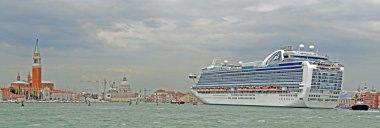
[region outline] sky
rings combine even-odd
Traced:
[[[36,37],[38,36],[41,50],[43,69],[43,79],[56,82],[56,88],[80,91],[97,91],[102,88],[97,81],[105,79],[120,82],[125,74],[134,90],[148,89],[150,90],[161,89],[188,91],[193,82],[187,78],[190,73],[200,73],[201,68],[208,66],[214,57],[220,57],[232,63],[264,60],[266,56],[281,47],[290,45],[297,46],[302,43],[306,45],[314,44],[319,54],[329,54],[334,61],[340,61],[345,67],[343,90],[355,90],[360,86],[368,86],[380,90],[379,68],[380,62],[380,1],[374,0],[286,0],[140,0],[37,0],[19,1],[0,0],[0,87],[8,87],[16,78],[17,72],[23,80],[31,70],[33,51]]]

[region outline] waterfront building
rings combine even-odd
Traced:
[[[11,89],[14,89],[16,94],[19,94],[26,95],[27,90],[30,88],[30,83],[29,83],[26,81],[22,81],[19,72],[16,78],[16,81],[12,82],[11,85]]]
[[[117,87],[113,85],[109,90],[108,94],[106,98],[113,102],[123,102],[132,101],[136,101],[138,96],[138,93],[134,93],[131,88],[131,86],[126,77],[127,76],[124,76],[122,81],[119,85],[118,87]]]
[[[176,102],[180,102],[191,103],[195,101],[197,99],[194,96],[194,95],[189,92],[169,91],[171,90],[158,89],[147,99],[151,102],[168,103],[175,101]]]
[[[51,90],[49,91],[50,93],[50,100],[66,101],[72,101],[76,99],[75,97],[75,95],[76,97],[75,92],[63,90]]]
[[[342,108],[349,108],[354,105],[358,102],[362,102],[362,103],[367,105],[372,109],[378,109],[380,94],[380,92],[372,91],[368,91],[366,88],[362,90],[360,89],[357,91],[346,91],[341,94],[340,95],[339,103],[337,107]]]
[[[3,100],[2,95],[2,90],[0,90],[0,102],[4,101]]]
[[[364,104],[366,104],[370,107],[368,108],[374,109],[378,109],[379,101],[379,95],[380,93],[378,92],[373,92],[368,91],[364,92],[361,92],[360,95]]]
[[[380,100],[378,100],[378,106],[380,104]],[[378,99],[380,99],[380,93],[378,96]],[[378,109],[379,109],[379,108],[378,107]]]
[[[1,88],[2,96],[1,96],[3,101],[12,101],[21,100],[25,99],[25,95],[16,94],[14,89],[8,88]]]
[[[47,87],[45,87],[42,91],[42,100],[47,101],[51,100],[51,92],[50,94],[51,89]]]
[[[349,91],[342,91],[342,92],[339,96],[339,102],[337,106],[337,107],[347,109],[351,107],[351,105],[355,104],[354,96],[355,96],[357,92]]]

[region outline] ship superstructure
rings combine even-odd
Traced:
[[[192,74],[188,77],[194,80],[196,84],[191,87],[191,92],[205,104],[247,105],[268,106],[298,107],[321,108],[334,108],[338,103],[338,98],[342,88],[344,67],[338,62],[331,61],[329,56],[317,54],[313,45],[310,45],[309,49],[305,50],[302,43],[297,50],[293,50],[293,47],[288,46],[274,52],[267,57],[264,61],[260,61],[244,63],[240,62],[237,64],[229,64],[227,60],[223,61],[219,58],[214,59],[211,65],[202,69],[201,75]]]

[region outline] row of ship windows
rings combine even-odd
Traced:
[[[209,83],[213,82],[224,83],[270,83],[287,82],[302,82],[302,79],[282,79],[268,80],[270,79],[266,80],[246,80],[230,79],[224,80],[226,79],[222,80],[201,80],[198,82],[199,84],[202,83]],[[312,84],[314,85],[318,85],[318,84]],[[319,84],[319,86],[320,85],[322,84]]]
[[[312,87],[310,91],[310,93],[326,93],[326,91],[327,91],[328,94],[340,94],[340,91],[336,91],[330,90],[324,90],[316,89]]]
[[[217,77],[222,77],[220,76],[229,77],[239,76],[244,77],[260,77],[275,76],[297,76],[297,75],[301,76],[304,74],[300,73],[273,73],[269,74],[242,74],[244,75],[239,74],[225,75],[203,75],[200,77],[212,77],[210,78]]]
[[[337,83],[341,84],[343,82],[340,80],[312,80],[312,82],[311,80],[312,84],[316,85],[320,85],[322,83]]]
[[[255,97],[228,97],[228,99],[250,99],[255,100]]]
[[[324,99],[324,100],[321,98],[309,98],[308,101],[330,101],[335,102],[339,100],[336,99]],[[228,97],[228,99],[250,99],[254,100],[257,98],[253,97]],[[296,100],[293,98],[279,98],[279,100]]]
[[[342,78],[312,78],[313,81],[317,81],[320,80],[318,81],[325,80],[330,80],[341,81],[344,79]]]
[[[222,80],[201,80],[197,83],[205,83],[216,82],[233,83],[250,83],[248,82],[256,83],[260,83],[277,82],[302,82],[302,79],[277,79],[271,80],[273,79],[261,80],[247,80],[231,79],[224,79]],[[315,84],[313,85],[317,85],[319,84]]]
[[[302,69],[300,68],[298,69],[293,69],[277,70],[261,71],[254,71],[256,70],[248,71],[241,70],[237,71],[221,72],[206,72],[202,73],[205,75],[220,74],[226,74],[241,73],[258,73],[256,74],[264,73],[262,74],[275,72],[279,73],[284,72],[299,72],[301,71],[302,73]]]
[[[223,84],[221,85],[226,84],[243,84],[256,83],[254,84],[263,83],[274,83],[289,82],[302,82],[302,80],[288,80],[286,81],[259,81],[261,82],[257,81],[251,81],[247,82],[239,81],[202,81],[198,82],[198,84],[203,85],[218,85]]]
[[[313,78],[318,78],[316,77],[322,78],[320,77],[326,78],[339,77],[343,77],[343,75],[333,75],[335,76],[328,75],[324,75],[312,74]]]
[[[231,96],[255,96],[255,94],[231,94]]]
[[[211,78],[201,78],[198,80],[269,80],[284,79],[302,79],[302,76],[295,76],[283,77],[269,76],[267,77],[260,78],[254,77],[243,78],[241,77],[236,77],[228,78],[229,77],[225,78],[227,77]]]
[[[302,76],[275,76],[259,77],[253,77],[255,76],[249,77],[225,77],[221,76],[223,77],[203,77],[199,79],[202,80],[214,80],[227,79],[231,79],[246,80],[260,80],[275,79],[302,79]]]
[[[255,94],[249,94],[251,93],[266,94],[270,94],[275,93],[273,94],[280,93],[287,93],[284,91],[270,91],[259,90],[255,91],[198,91],[198,93],[207,94],[225,94],[236,93],[236,95],[232,94],[230,95],[233,96],[255,96]],[[289,90],[291,90],[291,92],[300,92],[303,91],[297,88],[299,87],[288,87]],[[289,96],[291,96],[291,94],[286,95]],[[248,93],[245,95],[244,94],[244,93]],[[285,94],[281,95],[284,96],[285,96]],[[297,95],[293,96],[296,97],[296,96]]]
[[[342,84],[339,82],[314,82],[310,85],[315,86],[339,86]]]
[[[302,72],[285,72],[281,73],[244,73],[228,74],[219,74],[209,75],[203,74],[200,76],[205,77],[211,77],[226,76],[261,76],[276,75],[282,75],[284,76],[292,74],[295,75],[302,75]]]
[[[207,73],[202,73],[202,75],[207,76],[212,76],[221,75],[228,76],[233,75],[231,76],[236,75],[259,75],[274,74],[282,74],[286,73],[284,74],[293,73],[301,73],[302,75],[302,70],[298,70],[294,71],[295,70],[291,71],[274,71],[270,72],[272,71],[262,72],[247,72],[231,73],[211,73],[213,74]]]
[[[313,69],[314,72],[321,72],[326,73],[330,72],[343,73],[342,71],[335,71],[337,70],[334,71],[321,69]]]
[[[309,95],[309,97],[320,97],[320,95]]]
[[[222,74],[207,74],[203,73],[202,75],[206,76],[210,76],[223,75],[228,76],[233,75],[231,76],[236,75],[260,75],[275,74],[286,74],[293,73],[302,74],[302,72],[300,71],[292,71],[288,72],[267,72],[253,73],[255,72],[249,73],[238,73]]]
[[[327,101],[336,102],[339,100],[335,99],[329,99],[315,98],[309,98],[308,101],[321,101],[319,102],[323,101]]]
[[[200,79],[213,79],[228,78],[241,78],[246,79],[248,78],[253,79],[251,78],[260,79],[264,79],[269,77],[280,78],[289,78],[302,77],[302,75],[295,75],[287,74],[289,75],[284,75],[278,76],[280,75],[275,75],[259,76],[224,76],[208,77],[200,77]]]
[[[321,97],[321,95],[309,95],[309,97]],[[339,98],[339,96],[329,96],[329,98]]]
[[[324,86],[337,87],[341,87],[341,83],[312,83],[312,86]]]
[[[341,85],[339,84],[331,84],[323,83],[325,84],[317,85],[310,85],[313,87],[328,88],[341,87]]]
[[[279,96],[292,97],[297,97],[297,95],[295,94],[280,94]]]
[[[215,77],[202,77],[199,79],[232,79],[230,78],[239,79],[269,79],[267,78],[276,79],[285,79],[298,78],[302,78],[302,75],[289,75],[279,76],[273,75],[270,75],[266,76],[254,76],[246,77],[242,76],[234,77],[221,76]]]
[[[329,77],[325,76],[314,76],[313,74],[312,78],[315,79],[341,79],[344,77],[340,76],[327,76]]]
[[[299,88],[300,86],[299,84],[302,82],[293,82],[291,83],[264,83],[260,84],[254,83],[248,84],[250,83],[238,84],[237,84],[233,86],[225,84],[217,84],[214,86],[212,87],[224,87],[229,86],[229,88],[239,87],[244,86],[275,86],[280,87],[295,88]],[[203,86],[206,84],[199,85],[201,84],[197,84],[198,88],[208,88],[212,86]]]
[[[202,80],[198,81],[201,83],[202,82],[234,82],[232,83],[241,82],[248,83],[249,81],[254,82],[261,83],[276,82],[302,82],[302,79],[274,79],[258,80],[247,80],[231,79],[216,79],[214,80]]]
[[[341,90],[341,87],[332,87],[318,86],[312,86],[311,89],[323,89],[336,90]]]
[[[279,98],[279,100],[294,100],[294,98]]]
[[[331,76],[329,77],[334,76],[343,76],[343,74],[341,73],[323,73],[313,72],[312,75],[321,76]]]
[[[201,77],[200,80],[208,80],[223,79],[248,79],[259,80],[274,79],[299,79],[303,77],[300,75],[292,75],[284,76],[280,76],[270,75],[272,76],[260,77],[255,76],[247,77],[240,77],[242,76],[234,77],[227,77],[223,76],[217,77]]]

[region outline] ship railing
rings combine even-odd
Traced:
[[[200,92],[208,92],[212,91],[219,92],[227,91],[227,89],[225,88],[198,88],[197,91]]]
[[[275,91],[280,89],[276,86],[243,86],[245,87],[240,87],[236,90],[240,91],[238,90],[243,91],[248,91],[253,90],[251,91],[258,90],[274,90]]]

